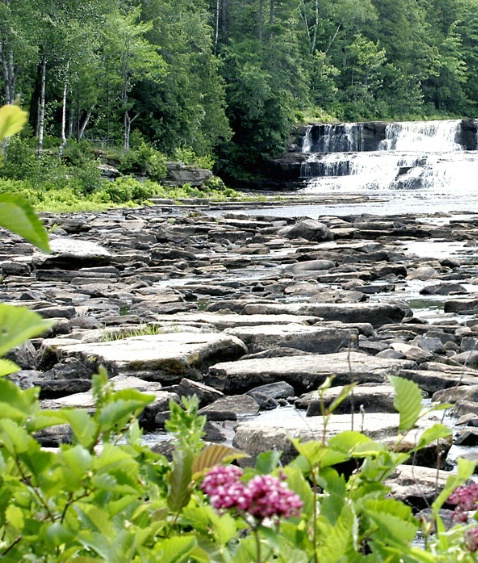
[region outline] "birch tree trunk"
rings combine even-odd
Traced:
[[[70,64],[68,60],[65,71],[63,91],[62,108],[61,134],[62,143],[59,148],[59,159],[61,159],[63,155],[63,151],[65,147],[67,142],[66,131],[66,107],[67,103],[68,83],[69,70]]]
[[[39,107],[38,130],[38,153],[37,155],[38,159],[42,159],[43,149],[44,136],[45,122],[45,109],[46,101],[45,97],[46,83],[46,75],[47,59],[45,54],[43,54],[41,64],[41,90]]]
[[[13,104],[16,96],[15,92],[16,76],[14,61],[14,54],[12,46],[8,42],[8,40],[4,40],[0,42],[0,60],[2,65],[4,86],[5,104]]]

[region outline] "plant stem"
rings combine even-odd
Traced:
[[[253,529],[256,545],[256,547],[257,563],[262,563],[261,552],[260,538],[259,534],[258,529],[259,528],[255,527]]]

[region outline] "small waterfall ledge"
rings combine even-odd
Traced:
[[[392,190],[402,189],[413,190],[436,188],[458,191],[476,190],[476,179],[478,175],[478,119],[402,122],[389,123],[383,122],[371,122],[327,125],[323,124],[311,125],[301,128],[297,133],[290,152],[281,158],[270,161],[267,172],[272,178],[284,183],[284,187],[302,188],[305,193],[319,193],[339,190],[345,191]]]

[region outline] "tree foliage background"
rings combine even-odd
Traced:
[[[12,103],[18,98],[30,111],[30,135],[39,137],[39,155],[51,137],[61,140],[62,147],[70,140],[86,139],[122,145],[126,149],[144,142],[173,157],[177,150],[191,149],[198,156],[213,155],[219,171],[225,174],[240,165],[252,173],[260,160],[284,151],[292,123],[307,118],[353,121],[372,119],[420,119],[429,117],[474,116],[478,100],[478,0],[142,0],[0,0],[0,103]]]

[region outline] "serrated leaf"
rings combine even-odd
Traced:
[[[133,414],[137,414],[143,409],[145,405],[144,401],[134,399],[130,400],[126,400],[120,399],[103,406],[95,418],[100,425],[102,432],[108,432],[117,427],[120,431],[131,417]]]
[[[94,446],[98,433],[99,428],[98,425],[85,410],[77,409],[72,410],[67,410],[61,411],[65,421],[70,424],[75,439],[85,448],[90,449]]]
[[[0,356],[4,355],[9,351],[29,339],[39,335],[49,328],[54,325],[54,321],[45,320],[38,314],[24,307],[19,307],[2,303],[0,306],[0,325],[3,329],[0,332]]]
[[[5,105],[0,108],[0,142],[9,137],[21,131],[26,123],[27,122],[28,114],[18,106],[14,105]]]
[[[211,444],[204,448],[194,459],[192,466],[192,472],[194,476],[211,468],[218,464],[231,462],[236,459],[250,457],[249,455],[235,448],[225,445]]]
[[[333,449],[341,452],[350,454],[365,444],[368,447],[375,446],[376,444],[372,439],[357,431],[343,431],[336,435],[331,437],[328,442],[328,446]]]
[[[417,446],[411,451],[417,451],[434,442],[441,439],[450,437],[453,433],[451,429],[445,425],[441,424],[436,424],[430,428],[426,429],[419,438]]]
[[[345,504],[339,517],[332,525],[321,520],[319,522],[319,527],[324,541],[319,547],[317,553],[319,560],[330,563],[340,561],[342,557],[354,549],[356,541],[357,531],[358,525],[356,517],[350,505]]]
[[[44,252],[50,252],[48,237],[47,233],[42,223],[35,213],[33,208],[26,199],[19,195],[4,193],[0,195],[0,226],[9,230],[21,236]]]
[[[188,557],[197,545],[197,539],[191,536],[184,536],[180,537],[179,536],[164,540],[160,544],[161,555],[160,562],[162,563],[180,563],[187,560]]]
[[[409,380],[395,376],[388,376],[395,390],[394,406],[400,415],[399,432],[406,432],[414,426],[419,416],[422,409],[422,394],[417,384]]]
[[[191,491],[192,471],[193,455],[191,451],[187,449],[176,449],[173,455],[172,469],[168,476],[168,483],[169,485],[167,499],[167,504],[172,511],[177,512],[186,505],[190,497]]]

